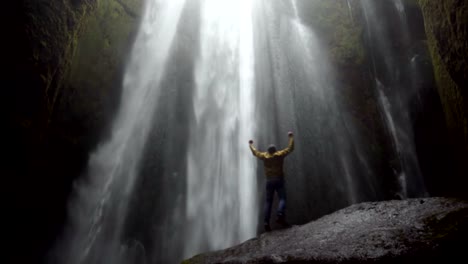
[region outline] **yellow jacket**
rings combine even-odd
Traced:
[[[274,152],[272,155],[268,152],[261,152],[256,149],[251,143],[250,148],[254,156],[258,157],[259,159],[263,160],[264,164],[265,173],[267,177],[284,177],[283,164],[284,158],[294,150],[294,141],[293,137],[290,137],[288,147],[282,150]]]

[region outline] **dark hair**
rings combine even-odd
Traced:
[[[276,152],[276,146],[272,144],[268,147],[268,151],[270,154],[274,154],[272,153]]]

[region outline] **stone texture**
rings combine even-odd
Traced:
[[[208,263],[417,263],[439,263],[443,260],[447,263],[462,263],[468,259],[464,252],[468,242],[467,234],[468,230],[468,202],[459,200],[444,198],[425,198],[399,201],[371,202],[354,205],[336,212],[304,225],[262,234],[258,237],[228,249],[199,255],[184,261],[183,264]],[[450,262],[460,256],[460,262]]]
[[[76,45],[76,51],[71,60],[71,64],[63,82],[63,91],[54,116],[55,128],[56,133],[74,139],[78,145],[82,145],[88,149],[93,148],[106,131],[119,104],[120,100],[121,85],[124,72],[125,63],[129,56],[132,44],[137,31],[142,0],[101,0],[97,6],[96,11],[88,17],[86,27],[83,31]]]
[[[426,32],[434,66],[434,72],[448,127],[450,131],[450,137],[458,162],[458,168],[455,169],[458,173],[460,185],[467,184],[468,167],[465,162],[468,158],[468,45],[467,41],[468,35],[468,1],[453,0],[441,1],[419,0],[424,16]],[[458,191],[463,194],[463,189]]]

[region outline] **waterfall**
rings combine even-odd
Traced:
[[[123,81],[122,105],[113,123],[112,136],[101,144],[90,156],[86,176],[75,183],[74,194],[70,202],[68,227],[56,247],[56,262],[61,263],[144,263],[150,260],[176,261],[202,251],[223,248],[255,236],[257,215],[256,188],[256,161],[251,155],[247,142],[255,135],[254,92],[254,62],[252,16],[253,5],[250,0],[234,1],[200,0],[201,14],[199,44],[201,51],[195,63],[195,85],[193,93],[194,119],[185,124],[189,130],[188,151],[185,165],[172,162],[173,167],[187,167],[187,176],[175,171],[153,170],[151,184],[167,184],[171,181],[186,181],[186,194],[174,193],[155,195],[145,195],[156,191],[134,183],[144,182],[148,169],[141,170],[141,161],[148,162],[143,152],[149,152],[148,141],[153,141],[155,112],[158,105],[167,105],[169,79],[182,74],[180,70],[174,72],[173,67],[176,47],[174,40],[180,38],[181,26],[188,26],[182,15],[189,3],[184,0],[147,0],[141,25]],[[158,208],[158,205],[145,206],[139,197],[155,199],[148,204],[156,204],[159,198],[167,201],[161,212],[141,212],[140,208]],[[162,142],[158,140],[159,152],[169,164],[175,144]],[[143,227],[145,235],[127,235],[138,232],[138,226],[127,226],[138,222],[140,217],[154,220]],[[154,244],[155,239],[164,239],[171,248],[157,246],[147,249],[148,241]],[[155,223],[169,230],[178,230],[171,235],[154,228]],[[185,249],[185,254],[175,255],[177,249]],[[178,208],[170,215],[170,205]],[[176,84],[171,90],[184,89]],[[180,208],[187,208],[181,215]],[[178,238],[169,238],[177,233]]]
[[[294,18],[300,20],[300,17],[298,9],[297,2],[296,0],[291,0],[291,2],[293,9]]]
[[[306,1],[269,1],[263,0],[255,21],[256,53],[256,89],[259,111],[259,133],[261,137],[258,144],[261,150],[271,143],[280,145],[286,142],[285,132],[289,130],[296,131],[296,150],[286,161],[286,190],[290,194],[288,202],[293,208],[286,214],[295,221],[307,221],[297,208],[308,208],[307,212],[313,213],[328,207],[338,208],[373,197],[378,187],[373,173],[368,163],[368,157],[361,147],[362,140],[339,98],[339,85],[335,82],[336,76],[325,48],[312,25],[305,23],[305,18],[300,17],[301,9]],[[330,201],[321,204],[321,208],[310,208],[310,203],[320,204],[315,199]],[[307,2],[311,8],[321,3],[317,1],[313,3]]]
[[[196,86],[193,101],[195,113],[195,120],[191,130],[188,154],[187,208],[188,228],[186,235],[186,256],[203,251],[224,248],[255,236],[257,226],[256,195],[256,161],[251,154],[247,144],[249,138],[255,136],[254,101],[254,56],[253,49],[252,0],[233,1],[227,0],[203,0],[201,4],[201,19],[200,42],[201,52],[196,64]]]
[[[376,81],[377,85],[380,106],[381,106],[387,123],[388,129],[391,135],[393,142],[393,146],[395,150],[398,157],[399,162],[404,166],[404,147],[400,139],[400,135],[401,131],[397,130],[397,129],[392,111],[391,105],[388,99],[383,90],[383,86],[381,82],[377,79]],[[397,181],[399,185],[399,191],[395,194],[402,198],[408,197],[408,193],[406,185],[406,179],[407,175],[404,169],[400,171],[394,171],[398,180]]]
[[[69,206],[69,224],[63,239],[63,243],[59,243],[57,251],[60,255],[61,263],[94,263],[98,264],[109,263],[131,263],[144,257],[136,256],[132,259],[127,258],[136,252],[128,254],[126,249],[127,245],[122,240],[123,230],[128,210],[127,205],[133,191],[133,186],[138,174],[138,168],[141,157],[151,125],[151,120],[157,98],[161,88],[160,83],[176,31],[177,25],[186,0],[167,1],[163,0],[147,0],[145,7],[145,12],[140,31],[133,49],[131,59],[125,74],[123,84],[122,104],[113,124],[111,137],[100,145],[90,156],[86,177],[75,184],[74,193]],[[137,242],[134,250],[144,253]]]
[[[418,78],[418,68],[412,61],[415,55],[408,49],[410,42],[410,35],[406,18],[405,7],[401,0],[395,0],[387,2],[388,6],[385,10],[380,10],[374,0],[361,0],[362,9],[366,20],[367,34],[373,67],[372,71],[376,79],[375,84],[382,113],[387,124],[388,131],[393,141],[395,155],[397,156],[398,164],[394,166],[394,181],[398,183],[398,190],[395,194],[402,198],[426,196],[427,195],[416,151],[415,138],[410,115],[410,100],[421,92],[415,84],[414,78]],[[397,26],[402,37],[399,38],[399,50],[390,44],[396,36],[392,34],[392,29]],[[390,20],[385,18],[394,14],[398,16],[397,20]]]
[[[146,0],[145,11],[123,82],[122,103],[114,121],[110,138],[105,139],[90,156],[86,174],[75,184],[69,210],[69,224],[56,247],[57,263],[86,264],[107,264],[173,263],[202,252],[225,248],[254,237],[258,231],[259,212],[258,207],[265,179],[248,147],[248,140],[252,138],[260,151],[273,142],[281,149],[287,142],[287,130],[295,131],[296,151],[285,160],[285,178],[289,206],[286,216],[295,223],[304,223],[327,212],[363,201],[381,199],[386,183],[379,177],[372,154],[385,155],[368,146],[381,141],[365,138],[363,126],[347,104],[346,85],[339,83],[329,52],[319,36],[322,32],[309,21],[302,9],[306,4],[313,8],[320,1],[222,0]],[[394,191],[402,197],[418,196],[425,193],[416,154],[408,102],[419,91],[415,80],[406,78],[418,75],[417,54],[408,53],[408,61],[399,60],[389,44],[391,37],[384,26],[379,23],[382,17],[371,0],[360,0],[367,23],[367,38],[373,44],[370,50],[375,87],[375,97],[395,159],[393,178],[400,188]],[[340,7],[349,23],[358,23],[359,14],[348,1]],[[399,19],[396,23],[405,29],[407,25],[403,1],[392,2]],[[407,27],[404,32],[403,42],[409,42],[410,35]],[[379,128],[365,129],[374,133]]]
[[[352,19],[350,20],[354,22],[353,10],[351,5],[350,0],[347,0],[347,4],[350,18]]]

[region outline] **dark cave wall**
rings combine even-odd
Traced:
[[[456,164],[454,168],[454,174],[448,176],[444,181],[451,182],[454,187],[456,195],[467,197],[466,188],[468,181],[468,167],[467,163],[468,159],[468,2],[459,0],[434,1],[428,0],[419,0],[422,11],[424,15],[425,27],[433,63],[434,69],[434,73],[445,116],[447,126],[449,131],[448,138],[451,144],[454,159]]]
[[[65,220],[67,200],[73,180],[80,175],[86,164],[88,154],[106,130],[119,101],[120,80],[125,61],[138,25],[142,0],[25,0],[8,2],[5,9],[6,33],[10,38],[2,44],[6,46],[4,81],[6,95],[2,97],[6,124],[6,141],[3,161],[0,171],[4,179],[2,192],[7,198],[7,238],[12,249],[5,258],[16,263],[40,263],[59,232]]]
[[[62,184],[67,176],[65,169],[70,165],[70,159],[74,158],[76,152],[69,148],[68,159],[56,158],[66,154],[57,149],[51,150],[62,144],[54,144],[49,141],[48,129],[66,69],[69,67],[75,46],[76,38],[82,30],[88,14],[93,12],[93,1],[76,1],[72,2],[64,0],[48,1],[25,0],[8,3],[8,35],[6,58],[7,71],[5,75],[6,94],[2,99],[6,109],[6,143],[4,147],[4,162],[0,169],[4,180],[2,185],[7,199],[7,223],[6,238],[13,250],[7,250],[7,256],[15,257],[13,263],[38,263],[39,256],[47,249],[60,218],[60,210],[64,203],[63,198],[67,192]]]
[[[402,104],[406,104],[413,134],[409,136],[414,139],[417,158],[429,196],[444,195],[453,195],[454,183],[446,183],[442,175],[452,173],[453,160],[454,154],[450,149],[442,106],[434,78],[432,60],[429,50],[422,12],[418,2],[414,0],[402,0],[405,12],[406,25],[402,25],[398,18],[399,15],[392,0],[380,1],[374,1],[375,8],[381,15],[381,34],[387,35],[387,51],[395,62],[396,71],[402,72],[397,79],[384,71],[385,57],[376,46],[377,41],[368,35],[365,16],[361,0],[349,0],[351,9],[347,8],[345,1],[340,3],[351,19],[343,19],[332,24],[337,25],[343,24],[342,29],[330,30],[335,38],[339,35],[342,43],[339,47],[354,47],[360,44],[360,48],[345,49],[340,53],[333,52],[335,45],[331,45],[331,56],[338,72],[337,76],[341,89],[341,99],[345,104],[350,115],[359,132],[370,144],[364,147],[369,158],[375,166],[374,172],[380,179],[385,191],[383,195],[384,199],[394,199],[392,187],[395,183],[394,170],[399,170],[398,154],[392,150],[391,136],[378,105],[378,98],[375,77],[395,91],[387,91],[388,95],[400,93],[405,96],[400,98]],[[409,73],[408,63],[416,61],[418,71]],[[406,37],[401,26],[408,26],[409,35]],[[351,33],[357,36],[357,40],[346,36]],[[354,30],[345,29],[354,27]]]
[[[92,149],[109,131],[110,122],[119,105],[122,79],[124,74],[125,63],[130,54],[131,46],[136,35],[140,17],[139,16],[142,0],[100,0],[97,5],[96,11],[88,17],[86,26],[76,44],[75,54],[71,59],[71,63],[65,76],[57,109],[53,114],[53,120],[58,125],[54,127],[55,131],[69,138],[73,138],[77,145],[83,146],[87,150]]]

